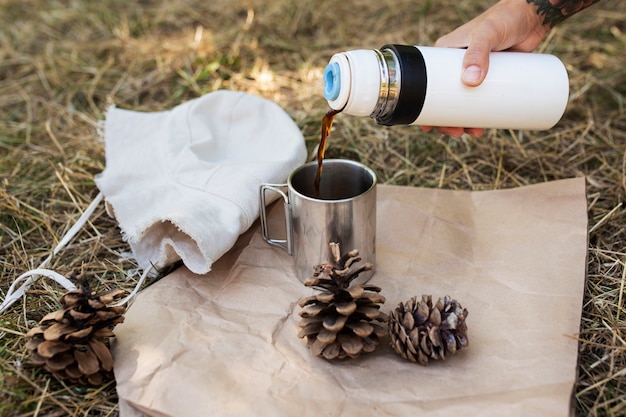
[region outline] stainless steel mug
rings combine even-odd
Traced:
[[[319,195],[317,195],[314,184],[317,168],[317,161],[300,166],[291,173],[286,184],[263,184],[260,188],[261,223],[263,238],[270,244],[280,247],[293,257],[296,276],[302,281],[312,276],[314,265],[333,260],[330,248],[330,242],[338,242],[342,253],[358,248],[363,263],[368,262],[375,265],[376,217],[376,175],[371,169],[357,162],[340,159],[331,159],[323,161],[323,170],[320,178]],[[286,239],[277,239],[270,236],[266,210],[266,193],[269,189],[282,197],[285,211]],[[363,283],[370,279],[374,270],[361,273],[354,283]]]

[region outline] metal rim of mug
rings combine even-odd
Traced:
[[[351,197],[339,199],[332,199],[332,200],[313,197],[303,193],[294,188],[292,182],[293,177],[303,170],[313,165],[317,166],[317,161],[312,161],[303,165],[291,172],[287,180],[288,189],[296,193],[302,198],[307,200],[329,204],[334,204],[349,201],[363,196],[370,193],[375,187],[377,183],[377,177],[374,171],[367,166],[359,162],[346,159],[324,159],[323,164],[336,163],[347,164],[355,166],[366,172],[372,179],[372,183],[366,190]]]

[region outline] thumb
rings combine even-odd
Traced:
[[[487,44],[474,42],[470,42],[464,55],[461,78],[463,83],[469,86],[478,86],[483,82],[487,74],[489,67],[489,56],[491,48]]]

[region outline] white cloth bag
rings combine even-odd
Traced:
[[[291,171],[306,160],[306,150],[303,137],[297,126],[285,111],[271,101],[242,92],[216,91],[182,104],[168,111],[144,113],[111,107],[107,110],[103,128],[106,151],[106,168],[96,179],[96,184],[105,197],[109,214],[115,217],[142,270],[153,266],[161,268],[181,259],[192,272],[199,274],[207,273],[215,261],[233,246],[238,236],[252,225],[259,213],[259,184],[284,182]]]

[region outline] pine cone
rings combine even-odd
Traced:
[[[76,276],[72,275],[70,279],[77,279],[81,285],[81,290],[66,292],[59,300],[63,309],[47,314],[39,323],[41,325],[32,329],[25,335],[29,340],[26,345],[30,353],[30,365],[43,367],[47,371],[67,380],[85,385],[100,385],[104,379],[110,378],[113,367],[113,358],[107,345],[109,337],[114,336],[112,330],[114,326],[124,321],[125,307],[119,306],[108,307],[107,305],[117,300],[124,294],[124,290],[119,289],[102,296],[93,293],[82,275]]]
[[[413,362],[418,362],[423,365],[428,365],[429,359],[444,360],[449,356],[468,346],[467,326],[465,321],[469,312],[458,303],[447,296],[438,299],[437,303],[433,305],[431,296],[423,295],[420,302],[415,296],[405,303],[400,303],[396,309],[390,314],[389,322],[390,342],[392,347],[400,356]]]
[[[320,289],[321,293],[303,299],[298,303],[303,309],[300,313],[301,318],[299,337],[307,339],[308,345],[314,355],[330,359],[356,357],[363,352],[371,352],[375,350],[380,338],[387,334],[387,327],[376,322],[387,322],[387,316],[380,312],[380,304],[385,303],[385,297],[379,294],[381,288],[371,285],[349,285],[362,272],[371,270],[373,266],[367,263],[356,269],[351,268],[361,260],[356,249],[341,256],[339,244],[330,242],[334,262],[317,265],[313,276],[304,282],[304,285]]]

